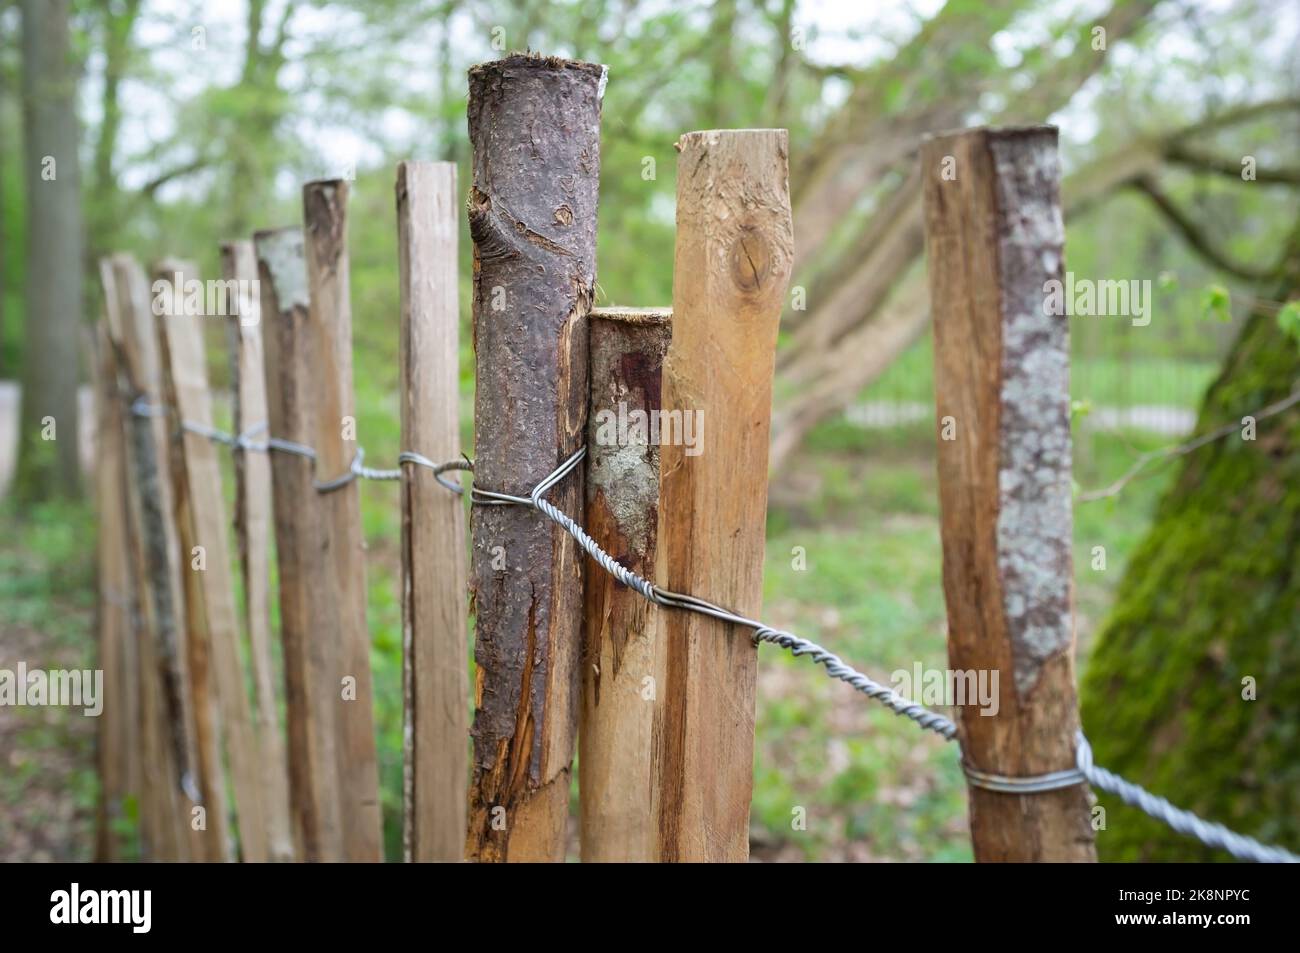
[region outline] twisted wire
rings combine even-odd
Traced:
[[[827,676],[842,681],[922,728],[957,742],[957,725],[950,719],[911,700],[844,663],[838,656],[816,643],[733,612],[695,596],[667,591],[626,567],[604,550],[574,519],[544,498],[586,455],[586,446],[578,449],[524,497],[472,487],[470,500],[479,505],[525,505],[538,511],[566,531],[594,562],[620,582],[655,604],[702,614],[753,630],[753,643],[773,643],[795,657],[808,656]],[[1091,747],[1081,730],[1076,737],[1076,767],[1029,777],[1011,777],[979,770],[962,760],[962,768],[970,785],[1007,794],[1043,793],[1085,782],[1117,797],[1174,830],[1245,861],[1300,863],[1300,855],[1263,843],[1194,814],[1094,763]],[[402,479],[402,465],[411,464],[431,470],[440,485],[461,496],[463,488],[442,478],[444,473],[455,471],[474,472],[473,462],[465,458],[437,464],[415,451],[402,451],[397,469],[383,470],[364,467],[364,450],[359,447],[347,472],[328,481],[313,483],[318,492],[331,492],[359,478],[385,481]],[[193,422],[182,422],[182,428],[233,448],[256,451],[276,450],[315,460],[315,450],[304,445],[273,437],[256,444],[248,438],[265,427],[261,424],[238,436]],[[163,416],[168,410],[138,397],[129,408],[136,416]]]
[[[1080,731],[1076,737],[1077,750],[1076,755],[1078,769],[1092,786],[1117,796],[1125,803],[1135,807],[1178,832],[1196,839],[1209,846],[1223,849],[1238,859],[1264,863],[1300,863],[1300,856],[1277,846],[1266,845],[1250,837],[1232,831],[1221,824],[1205,820],[1190,811],[1176,807],[1171,802],[1104,768],[1094,764],[1091,746]]]

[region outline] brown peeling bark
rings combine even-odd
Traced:
[[[605,67],[553,58],[515,55],[470,69],[469,131],[474,153],[468,213],[474,248],[474,324],[476,359],[476,484],[485,489],[523,496],[583,443],[587,413],[587,319],[594,287],[599,164],[599,126]],[[582,582],[580,553],[568,535],[526,507],[478,505],[472,510],[472,586],[477,610],[474,757],[466,856],[485,861],[562,859],[576,713]],[[550,500],[568,513],[581,511],[583,478],[579,468],[550,493]]]
[[[1055,127],[976,129],[931,140],[922,149],[928,271],[934,317],[936,400],[940,423],[951,417],[952,438],[938,440],[945,596],[948,608],[950,665],[954,670],[998,673],[998,711],[987,715],[975,704],[961,705],[959,723],[964,757],[976,770],[1009,776],[1033,776],[1074,767],[1078,718],[1073,660],[1068,319],[1044,313],[1045,282],[1062,277],[1064,231],[1061,216]],[[1061,790],[1022,795],[970,788],[971,841],[978,861],[1094,861],[1087,786],[1079,784]]]

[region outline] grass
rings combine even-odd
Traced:
[[[815,640],[879,681],[918,662],[928,668],[946,668],[946,639],[935,467],[930,430],[865,431],[837,422],[815,432],[795,485],[777,484],[769,517],[764,619]],[[765,646],[761,653],[753,820],[758,856],[812,859],[964,860],[971,857],[966,828],[964,787],[954,747],[822,675],[810,663]],[[1116,500],[1075,506],[1075,564],[1078,631],[1082,657],[1168,477],[1162,473],[1135,483]],[[1128,466],[1133,456],[1159,441],[1098,440],[1093,460],[1075,475],[1085,488],[1108,480]],[[1105,569],[1093,569],[1093,550],[1105,547]],[[808,817],[805,831],[791,826],[800,813]],[[796,546],[806,555],[806,568],[798,569]]]

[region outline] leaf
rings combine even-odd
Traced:
[[[1222,285],[1216,284],[1207,287],[1204,291],[1202,297],[1202,306],[1205,317],[1227,323],[1232,320],[1230,294],[1227,288]]]
[[[1277,315],[1278,324],[1283,333],[1290,337],[1300,344],[1300,300],[1292,300],[1284,304]]]

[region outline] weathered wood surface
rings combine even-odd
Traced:
[[[190,822],[200,794],[197,781],[193,709],[180,620],[184,611],[168,464],[168,418],[161,412],[143,416],[124,410],[129,489],[128,519],[141,620],[138,640],[141,692],[143,854],[146,859],[164,861],[188,860],[202,854],[202,845]],[[119,254],[107,259],[100,271],[105,283],[108,325],[117,360],[120,386],[128,409],[137,401],[144,407],[161,409],[161,380],[149,282],[139,263],[131,255]]]
[[[524,496],[583,443],[587,406],[587,315],[593,301],[600,150],[600,112],[605,73],[603,66],[535,56],[514,55],[470,69],[468,117],[474,161],[468,216],[474,247],[474,320],[476,355],[476,485],[494,491]],[[476,506],[472,509],[472,583],[476,609],[474,757],[466,854],[476,860],[560,860],[564,854],[570,771],[578,706],[582,565],[576,545],[566,533],[523,506]],[[551,492],[550,500],[566,512],[579,513],[583,501],[581,467]]]
[[[977,129],[929,140],[922,149],[928,272],[934,319],[940,492],[950,667],[999,674],[998,713],[988,717],[970,703],[959,709],[964,757],[979,771],[1024,777],[1072,768],[1078,719],[1073,661],[1071,461],[1067,318],[1045,314],[1045,282],[1062,277],[1064,232],[1059,203],[1059,163],[1053,126],[1003,130]],[[1054,792],[1017,796],[970,787],[970,821],[977,861],[1094,861],[1088,789],[1082,784]],[[943,439],[944,419],[951,417],[953,440]]]
[[[699,596],[755,618],[761,607],[772,380],[777,329],[790,275],[793,239],[787,175],[788,136],[784,129],[690,132],[678,140],[677,213],[672,339],[665,366],[664,409],[703,414],[702,442],[692,450],[682,438],[661,447],[661,483],[656,581],[670,590]],[[748,855],[748,824],[752,785],[755,705],[756,651],[749,631],[695,613],[659,612],[654,802],[660,861],[744,861]]]
[[[463,501],[442,487],[428,468],[406,465],[401,489],[404,749],[404,857],[409,861],[458,861],[464,857],[468,787],[468,625],[466,523]],[[457,240],[460,204],[456,191],[455,163],[408,162],[398,164],[396,189],[400,298],[400,388],[402,447],[437,462],[455,459],[460,452]]]
[[[134,599],[127,525],[123,405],[118,390],[117,366],[105,318],[96,327],[94,376],[96,423],[96,451],[95,480],[97,524],[98,612],[97,621],[99,667],[104,671],[102,709],[98,724],[98,760],[101,784],[95,860],[108,863],[122,859],[117,825],[126,818],[128,799],[139,798],[139,689]]]
[[[212,575],[195,567],[196,550],[202,548],[204,562],[210,541],[202,536],[201,522],[216,516],[215,526],[221,527],[220,512],[204,512],[214,504],[221,509],[219,480],[214,447],[194,448],[206,461],[196,466],[196,480],[190,481],[188,443],[199,438],[183,436],[180,422],[190,420],[211,425],[205,374],[201,380],[186,379],[193,343],[186,330],[198,335],[200,316],[187,317],[182,309],[185,282],[198,278],[194,264],[167,259],[153,266],[154,299],[163,303],[155,318],[163,403],[168,409],[168,456],[173,508],[166,516],[172,520],[177,539],[180,572],[184,595],[182,615],[194,717],[197,778],[204,809],[201,822],[195,822],[204,861],[232,861],[225,771],[222,758],[224,740],[229,740],[232,757],[232,776],[237,798],[242,794],[241,819],[249,799],[257,799],[257,791],[237,769],[248,760],[243,747],[251,741],[242,732],[243,725],[230,719],[230,702],[217,670],[220,664],[214,642],[230,636],[222,631],[222,608],[208,605],[215,595],[210,589],[228,589],[228,570],[221,563],[212,567]],[[180,349],[182,387],[178,389],[169,332],[182,328]],[[248,807],[250,830],[260,836],[259,811]],[[197,403],[203,402],[201,418],[189,416],[200,412]],[[186,391],[183,402],[178,390]],[[225,585],[214,581],[223,576]]]
[[[273,662],[270,605],[271,467],[268,453],[236,449],[232,460],[236,487],[234,524],[243,585],[243,612],[255,701],[254,714],[267,833],[268,859],[278,861],[294,860],[289,813],[285,749],[281,738],[275,688],[277,681]],[[266,440],[267,407],[261,334],[261,300],[255,290],[259,272],[252,242],[236,241],[221,245],[222,276],[233,297],[227,299],[226,334],[233,395],[233,429],[256,443]]]
[[[294,454],[276,451],[270,454],[278,576],[291,816],[296,858],[308,861],[340,861],[344,859],[340,794],[336,783],[335,704],[340,692],[333,659],[338,639],[332,582],[328,581],[322,539],[321,501],[313,487],[314,461]],[[302,229],[293,227],[256,233],[254,243],[258,261],[269,435],[309,447],[314,439],[313,367],[308,334],[308,290]]]
[[[359,489],[356,480],[321,495],[322,541],[327,551],[325,584],[332,586],[338,621],[337,667],[333,698],[337,722],[336,735],[337,782],[340,786],[345,858],[350,861],[382,861],[382,826],[366,606],[365,546],[361,528]],[[347,237],[347,183],[339,179],[310,182],[303,187],[304,233],[309,294],[308,329],[311,345],[317,481],[325,482],[347,474],[357,450],[355,412],[352,376],[352,346]]]
[[[583,861],[606,862],[649,861],[655,858],[657,833],[652,808],[656,607],[589,561],[586,578],[579,748],[581,851]],[[593,310],[590,321],[590,393],[587,435],[585,528],[595,541],[623,565],[643,576],[653,576],[658,532],[660,449],[651,432],[650,419],[662,409],[662,367],[671,336],[670,309],[601,309]]]

